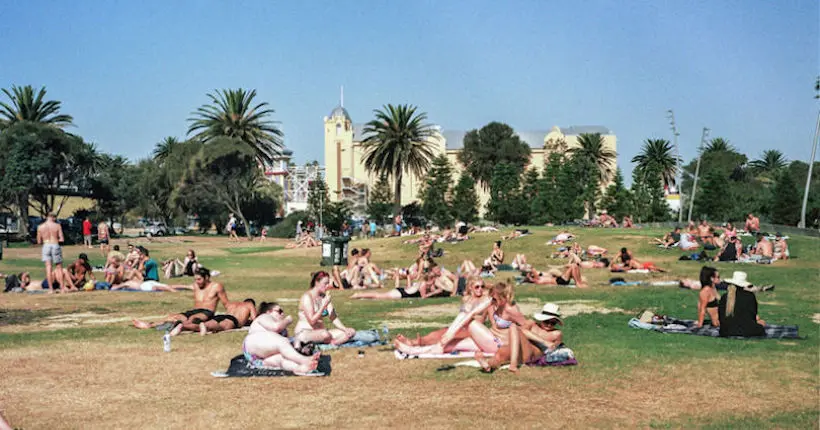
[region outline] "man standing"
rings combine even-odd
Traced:
[[[302,233],[302,221],[300,220],[298,220],[296,226],[296,238],[297,240],[301,237]]]
[[[92,248],[92,224],[87,216],[82,223],[82,232],[84,239],[84,244],[88,249]]]
[[[376,233],[377,229],[377,225],[375,221],[376,220],[371,219],[369,224],[370,232],[369,237],[371,238],[375,238]]]
[[[101,221],[98,225],[98,238],[103,258],[107,258],[110,248],[109,241],[110,243],[109,227],[105,221]]]
[[[61,292],[67,292],[62,278],[63,276],[62,262],[63,258],[60,243],[64,242],[64,237],[61,225],[55,222],[55,217],[53,213],[49,213],[45,222],[38,226],[37,231],[37,243],[43,245],[42,250],[42,261],[45,263],[46,277],[50,294],[54,292],[54,282],[56,281],[60,286]]]

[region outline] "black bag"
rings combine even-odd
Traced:
[[[4,292],[10,292],[16,289],[21,288],[21,284],[19,279],[16,274],[11,274],[5,278],[5,287]]]

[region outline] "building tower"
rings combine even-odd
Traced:
[[[325,171],[330,201],[337,201],[342,198],[343,178],[355,178],[355,170],[360,161],[355,159],[353,138],[354,134],[352,120],[343,105],[343,88],[342,88],[340,104],[332,110],[329,116],[324,117],[325,136],[324,149]]]

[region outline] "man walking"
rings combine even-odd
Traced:
[[[82,223],[82,232],[84,240],[84,244],[88,249],[92,248],[92,224],[87,216]]]
[[[64,237],[61,225],[55,222],[55,217],[53,213],[49,213],[45,222],[38,226],[37,231],[37,243],[42,245],[42,260],[45,264],[46,276],[49,292],[53,294],[55,280],[60,286],[61,292],[66,292],[65,284],[63,280],[62,253],[60,243],[64,242]]]
[[[109,227],[105,221],[101,221],[98,226],[98,239],[100,244],[100,248],[102,253],[103,259],[107,259],[108,254],[110,251],[110,246],[109,244],[110,240]]]

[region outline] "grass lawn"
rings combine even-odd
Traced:
[[[816,428],[820,415],[818,325],[820,318],[820,239],[795,237],[789,243],[795,259],[770,265],[717,264],[723,278],[744,269],[755,284],[776,284],[775,291],[759,294],[760,314],[768,323],[799,325],[803,340],[738,340],[662,334],[627,328],[628,319],[644,309],[690,319],[696,318],[697,292],[673,287],[610,287],[606,281],[614,275],[605,270],[585,270],[591,289],[517,286],[516,300],[529,313],[547,301],[559,302],[566,313],[564,339],[575,352],[580,365],[567,368],[524,368],[518,376],[502,371],[490,375],[463,368],[445,372],[436,371],[446,360],[395,360],[390,348],[371,348],[359,359],[355,349],[332,352],[333,374],[327,378],[214,379],[209,372],[226,368],[230,359],[241,351],[242,333],[174,337],[172,353],[163,353],[160,331],[131,329],[130,318],[162,319],[164,315],[192,308],[191,293],[132,293],[96,292],[66,295],[4,294],[0,299],[0,411],[15,428],[296,428],[319,427],[366,428],[591,428]],[[193,247],[203,264],[222,273],[216,280],[226,285],[230,299],[278,300],[295,317],[297,300],[307,288],[310,272],[319,270],[320,248],[285,250],[283,241],[230,244],[225,237],[161,238],[146,244],[156,260],[182,256]],[[333,291],[334,303],[344,323],[358,329],[388,326],[393,334],[415,335],[446,325],[458,311],[458,299],[351,301],[349,291]],[[627,280],[697,278],[701,263],[677,261],[682,252],[657,249],[648,240],[664,232],[653,230],[574,229],[582,245],[596,244],[614,250],[627,245],[639,260],[652,261],[671,272],[651,275],[626,274]],[[509,261],[515,253],[524,253],[539,269],[562,262],[545,258],[556,248],[545,244],[558,230],[535,227],[533,235],[503,243]],[[407,266],[417,253],[416,247],[394,239],[351,242],[351,247],[369,247],[380,267]],[[482,261],[501,234],[479,234],[466,243],[442,245],[446,252],[440,263],[453,270],[465,258]],[[43,279],[38,247],[6,249],[0,268],[2,274],[30,270],[34,279]],[[76,246],[63,249],[67,260],[86,250]],[[89,252],[93,265],[103,262],[99,251]]]

